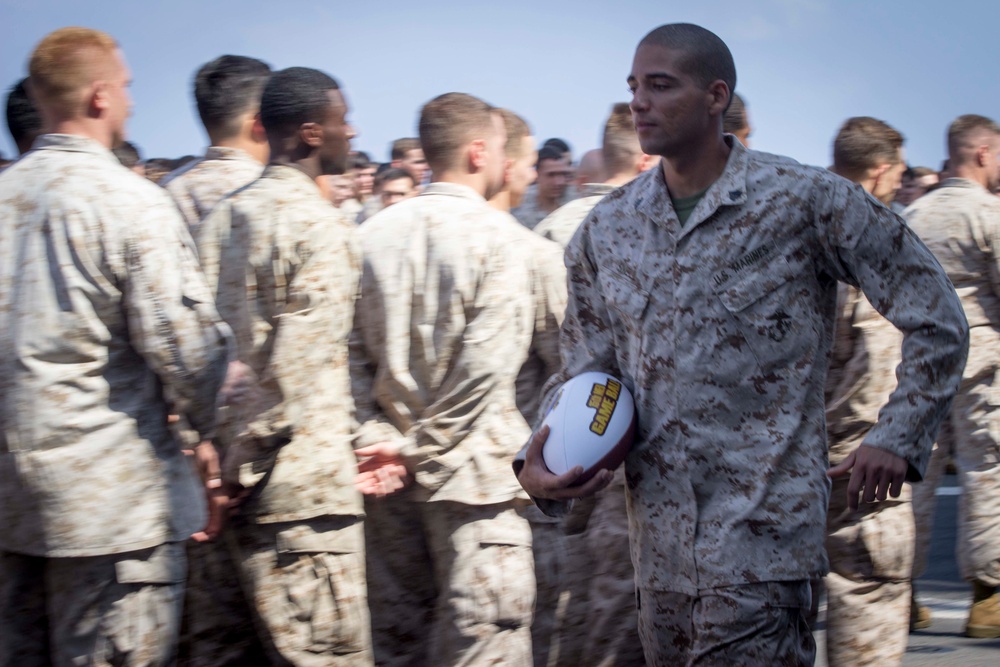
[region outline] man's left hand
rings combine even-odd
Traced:
[[[861,444],[857,449],[848,456],[843,462],[827,470],[827,476],[833,479],[841,478],[850,475],[847,493],[850,511],[856,511],[859,507],[859,496],[863,493],[863,502],[870,503],[886,500],[888,496],[895,498],[900,495],[909,465],[906,460],[886,450]]]

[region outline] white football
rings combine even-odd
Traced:
[[[543,448],[543,458],[547,468],[554,474],[561,475],[578,465],[583,467],[584,473],[574,484],[583,484],[601,469],[615,470],[622,462],[633,443],[637,419],[633,398],[628,390],[620,380],[602,372],[587,372],[573,378],[562,385],[548,407],[541,426],[549,426],[550,431]]]

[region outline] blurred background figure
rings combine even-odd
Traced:
[[[26,84],[26,77],[15,84],[8,93],[6,104],[6,119],[8,130],[20,154],[26,153],[31,147],[35,139],[43,133],[43,122],[42,117],[27,94]]]
[[[145,177],[145,167],[142,162],[141,155],[137,146],[131,142],[125,141],[112,149],[112,152],[122,165],[141,176]]]
[[[381,179],[380,197],[382,204],[382,210],[389,207],[415,195],[418,191],[413,176],[405,170],[400,168],[390,168],[382,174]]]
[[[393,142],[391,149],[391,156],[390,167],[402,169],[411,175],[416,187],[422,187],[429,170],[419,139],[415,138],[401,138]]]
[[[750,148],[749,138],[752,133],[752,129],[750,123],[745,101],[738,93],[734,93],[729,107],[725,113],[723,119],[723,129],[725,133],[729,133],[735,135],[745,147]]]

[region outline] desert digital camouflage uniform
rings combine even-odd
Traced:
[[[162,190],[120,165],[112,153],[91,139],[67,135],[45,135],[37,141],[33,150],[0,176],[0,339],[4,352],[0,377],[0,636],[0,665],[169,664],[174,653],[186,567],[182,541],[205,525],[204,491],[167,428],[163,389],[169,389],[201,438],[213,437],[217,391],[223,379],[231,347],[230,331],[220,320],[196,260],[191,238],[171,200]]]
[[[616,188],[616,186],[600,183],[585,184],[582,196],[565,204],[547,216],[534,228],[534,232],[548,239],[557,243],[564,248],[568,245],[579,226],[597,203]]]
[[[559,344],[559,329],[564,315],[566,299],[566,278],[562,249],[559,245],[541,238],[518,223],[516,219],[508,215],[509,228],[525,256],[529,273],[533,310],[533,322],[530,349],[515,382],[517,407],[528,424],[534,423],[539,410],[542,390],[548,378],[558,372],[560,363]],[[547,667],[550,663],[555,665],[560,655],[563,616],[560,612],[560,600],[566,564],[566,540],[561,519],[547,516],[530,503],[518,509],[531,525],[536,591],[534,611],[531,627],[532,650],[535,667]]]
[[[530,230],[534,230],[537,225],[551,213],[540,209],[537,199],[537,184],[532,184],[527,190],[520,205],[511,210],[511,214],[524,226]],[[563,206],[573,200],[568,186],[559,206]]]
[[[586,503],[579,503],[566,525],[570,533],[566,580],[567,607],[566,632],[583,652],[571,653],[572,663],[605,667],[645,664],[638,634],[638,618],[635,601],[635,576],[629,552],[628,524],[625,497],[624,468],[620,468],[607,488],[598,493],[596,498]],[[534,229],[535,233],[566,247],[579,227],[597,203],[617,187],[605,184],[586,184],[582,197],[566,204],[548,216]]]
[[[312,178],[295,167],[271,164],[257,180],[222,201],[204,221],[199,237],[200,256],[221,314],[235,332],[238,358],[248,364],[259,377],[260,399],[247,410],[231,411],[220,431],[223,459],[223,479],[252,490],[224,539],[246,595],[245,602],[220,620],[210,605],[201,610],[193,601],[189,614],[196,617],[192,664],[205,664],[203,656],[224,656],[223,635],[213,638],[206,628],[228,619],[229,629],[254,626],[271,662],[301,666],[372,664],[365,584],[361,495],[353,487],[357,468],[351,444],[353,416],[347,353],[360,277],[360,253],[354,238],[354,227],[324,198]],[[252,653],[255,642],[246,638],[242,648]]]
[[[831,572],[824,578],[827,591],[826,641],[827,661],[830,666],[879,665],[901,665],[908,642],[910,607],[910,581],[915,537],[910,485],[905,483],[901,496],[873,504],[862,504],[858,511],[850,512],[847,502],[848,478],[833,481],[829,503],[826,544]],[[826,414],[830,465],[837,465],[850,455],[877,421],[878,413],[897,385],[894,372],[900,361],[901,334],[873,308],[857,289],[841,283],[838,290],[838,313],[826,391]]]
[[[364,206],[355,198],[344,200],[340,207],[340,211],[344,214],[345,219],[352,223],[357,224],[357,217]]]
[[[357,446],[386,442],[397,443],[415,479],[410,487],[389,497],[367,503],[368,582],[376,660],[379,665],[527,665],[532,662],[530,626],[535,592],[530,525],[516,511],[527,500],[509,469],[509,460],[530,433],[515,403],[514,382],[529,347],[533,314],[528,271],[509,220],[468,187],[447,183],[432,183],[418,196],[395,205],[369,220],[359,230],[364,256],[364,270],[351,353],[352,378],[359,423]]]
[[[666,665],[711,653],[718,664],[775,664],[783,660],[811,662],[816,651],[804,619],[810,600],[808,580],[825,574],[824,533],[828,494],[823,392],[835,313],[837,279],[857,284],[888,319],[905,330],[899,386],[863,442],[895,452],[910,463],[909,477],[917,480],[925,468],[935,432],[959,379],[967,347],[967,328],[956,296],[932,256],[900,219],[856,186],[828,172],[753,150],[727,138],[732,148],[724,173],[707,191],[682,229],[674,213],[661,169],[648,171],[598,203],[567,249],[569,300],[562,332],[563,370],[551,385],[587,371],[604,371],[620,377],[633,393],[639,416],[637,439],[625,463],[632,556],[637,572],[640,631],[649,664]],[[740,623],[742,601],[770,611],[750,633],[716,638],[719,627]],[[684,605],[687,621],[676,622],[676,604]],[[777,621],[786,636],[776,636],[767,628]],[[556,503],[540,501],[549,512],[565,510]],[[713,632],[689,634],[690,623]],[[775,654],[774,646],[788,647],[786,655]],[[771,659],[752,657],[768,649]],[[725,597],[733,606],[711,602]]]
[[[200,223],[225,196],[258,178],[263,170],[263,164],[241,149],[213,146],[208,148],[204,157],[193,161],[168,174],[160,184],[170,193],[181,212],[193,236],[197,237]]]
[[[962,489],[956,558],[963,578],[990,586],[1000,585],[1000,376],[1000,250],[1000,199],[979,185],[966,179],[953,178],[945,180],[938,189],[918,199],[904,212],[909,224],[937,257],[958,292],[970,326],[970,351],[961,386],[949,414],[950,440],[938,444],[932,464],[938,477],[948,455],[953,457]],[[916,499],[917,511],[933,503],[933,488],[923,488]],[[918,565],[923,568],[925,556]]]

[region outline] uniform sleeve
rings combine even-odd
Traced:
[[[895,369],[899,384],[879,413],[878,420],[861,443],[887,450],[907,460],[910,465],[908,479],[918,481],[923,477],[938,428],[960,383],[969,346],[969,330],[960,301],[944,271],[926,247],[898,216],[869,196],[859,186],[838,179],[819,187],[814,217],[830,262],[830,272],[837,278],[858,286],[874,307],[903,334],[900,365]]]
[[[449,368],[432,402],[426,408],[401,453],[421,486],[431,491],[438,489],[458,467],[467,461],[468,453],[455,447],[467,435],[478,418],[491,403],[490,398],[506,381],[512,384],[513,376],[526,357],[531,329],[531,306],[529,277],[522,258],[513,244],[499,244],[492,247],[484,259],[475,290],[465,305],[465,325]]]
[[[131,343],[160,378],[179,411],[184,412],[201,439],[212,438],[216,425],[217,394],[224,378],[232,346],[232,336],[228,326],[221,321],[203,274],[196,259],[193,242],[175,206],[163,194],[163,199],[146,207],[142,218],[129,227],[124,244],[126,283],[124,299]]]
[[[258,372],[264,402],[257,405],[254,414],[226,455],[225,477],[237,476],[246,487],[255,477],[237,472],[246,464],[265,459],[277,447],[291,439],[298,430],[322,420],[314,419],[320,409],[338,413],[347,408],[345,432],[349,432],[354,418],[349,406],[330,402],[340,396],[346,398],[350,395],[345,372],[343,387],[315,385],[330,380],[329,370],[338,364],[345,365],[348,360],[335,358],[338,349],[346,353],[346,345],[335,345],[336,340],[346,341],[350,331],[360,278],[360,253],[352,234],[335,226],[336,222],[326,219],[317,221],[301,232],[287,231],[291,242],[276,241],[267,283],[285,287],[278,290],[270,313],[260,313],[271,325],[266,338],[258,342],[256,356],[265,362]]]

